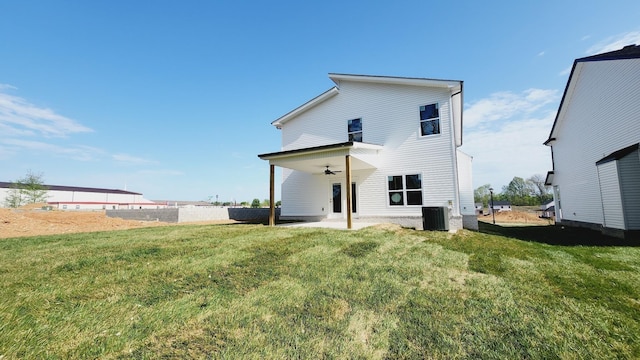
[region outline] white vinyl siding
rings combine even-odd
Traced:
[[[340,85],[340,93],[289,121],[282,128],[282,151],[346,142],[348,138],[345,124],[348,119],[363,119],[363,142],[385,146],[377,156],[376,163],[377,169],[372,171],[355,171],[353,175],[358,177],[359,196],[358,201],[358,212],[360,216],[421,216],[421,206],[397,207],[388,207],[386,176],[393,174],[422,174],[423,206],[448,206],[450,201],[456,206],[457,198],[455,180],[456,155],[454,150],[450,109],[450,91],[445,88],[432,88],[386,84],[365,83],[344,81]],[[282,189],[282,215],[316,215],[322,207],[317,204],[322,203],[327,211],[328,186],[321,175],[315,175],[319,180],[310,180],[314,176],[309,174],[294,181],[297,177],[284,181]],[[421,137],[420,133],[418,107],[433,103],[439,103],[440,136]],[[454,208],[453,214],[459,214],[458,210]]]
[[[328,191],[326,187],[326,180],[323,175],[316,175],[283,168],[283,178],[281,195],[282,199],[281,216],[321,216],[325,215],[329,212]]]
[[[640,138],[640,92],[637,87],[640,82],[640,58],[623,60],[582,62],[577,64],[557,123],[552,135],[558,140],[551,142],[554,162],[554,185],[559,185],[562,190],[562,219],[598,224],[604,224],[603,208],[598,181],[598,172],[595,162],[618,150],[637,143]]]
[[[458,175],[459,182],[460,204],[460,210],[462,215],[475,215],[474,192],[472,178],[472,157],[463,152],[458,150],[457,153]]]

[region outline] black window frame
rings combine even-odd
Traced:
[[[423,206],[423,178],[421,173],[410,173],[409,174],[397,175],[387,175],[387,204],[391,207],[396,207],[400,206],[404,207]]]
[[[419,106],[420,130],[420,136],[424,137],[441,134],[441,127],[439,110],[439,103],[437,102]]]
[[[352,142],[363,142],[363,133],[362,118],[355,118],[347,121],[347,129],[348,141]],[[356,125],[353,123],[357,121],[359,125],[356,129],[352,128]]]

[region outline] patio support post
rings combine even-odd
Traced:
[[[351,160],[350,155],[346,155],[345,159],[346,175],[346,185],[347,219],[347,229],[352,229],[352,201],[351,168]]]
[[[270,190],[269,219],[269,226],[274,226],[275,224],[275,202],[274,185],[275,169],[275,165],[271,164],[270,165]]]

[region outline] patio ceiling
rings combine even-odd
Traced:
[[[343,143],[299,149],[258,155],[261,159],[268,160],[271,165],[282,167],[313,174],[324,174],[324,171],[328,166],[331,171],[346,171],[345,158],[346,154],[351,156],[351,171],[370,169],[374,169],[378,167],[378,152],[384,148],[378,145],[354,142]]]

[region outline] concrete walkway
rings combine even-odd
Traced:
[[[308,222],[286,223],[277,225],[277,226],[290,227],[298,227],[321,228],[327,228],[334,229],[347,230],[347,221],[322,221],[320,222]],[[352,230],[358,230],[367,227],[376,225],[379,223],[371,222],[360,222],[352,221]]]

